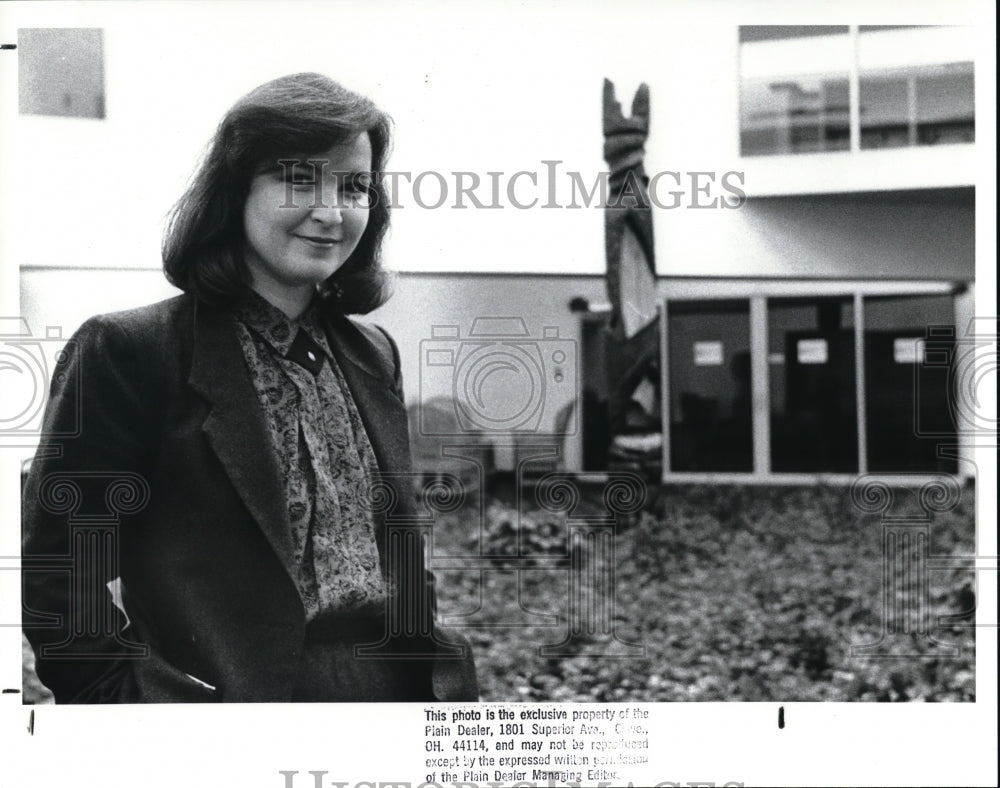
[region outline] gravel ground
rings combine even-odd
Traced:
[[[883,593],[883,526],[880,518],[857,511],[846,488],[685,487],[666,488],[640,514],[618,528],[614,558],[586,557],[591,571],[581,592],[613,615],[614,635],[586,633],[556,654],[542,652],[543,645],[561,641],[567,631],[567,570],[451,571],[440,574],[441,610],[449,614],[469,614],[482,593],[482,612],[469,617],[484,700],[583,701],[817,701],[970,701],[975,699],[974,572],[961,569],[929,571],[926,594],[900,592],[897,609],[924,610],[934,629],[928,634],[951,649],[912,633],[884,638],[878,656],[853,655],[851,648],[879,641],[885,627],[900,620],[887,613]],[[518,536],[534,552],[566,552],[565,525],[534,510],[517,518],[510,504],[495,501],[487,509],[486,542],[491,552],[515,553]],[[974,491],[970,486],[952,511],[934,516],[928,526],[931,557],[974,555]],[[477,547],[476,524],[466,511],[447,516],[436,531],[435,553],[459,553]],[[899,492],[893,512],[920,512],[917,499]],[[535,613],[562,617],[561,627],[544,627]],[[597,511],[595,503],[583,501],[580,510]],[[607,594],[601,578],[614,577]]]
[[[484,701],[719,701],[971,701],[975,699],[974,572],[959,568],[931,568],[924,593],[895,593],[896,609],[925,612],[937,644],[915,632],[884,637],[879,656],[852,655],[852,647],[875,643],[894,622],[883,589],[883,525],[879,517],[858,512],[846,488],[798,488],[675,486],[659,491],[642,511],[616,526],[613,555],[579,545],[568,551],[564,518],[526,508],[518,518],[512,497],[487,504],[482,551],[495,557],[467,568],[438,571],[440,613],[462,623],[473,642]],[[974,555],[974,489],[966,487],[955,509],[930,517],[928,554],[933,559]],[[434,530],[433,557],[479,554],[479,515],[464,508],[441,517]],[[582,636],[566,641],[570,570],[550,565],[568,554],[576,562],[582,582],[573,585],[579,605],[594,604],[595,615],[581,614]],[[34,675],[31,648],[24,646],[24,702],[50,702],[51,697]],[[921,512],[916,496],[899,493],[893,512]],[[599,497],[581,501],[575,516],[600,513]],[[517,570],[509,567],[520,540],[523,565]],[[890,578],[900,577],[902,561],[891,564]]]

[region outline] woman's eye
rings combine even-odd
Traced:
[[[286,161],[281,161],[282,166],[280,170],[276,171],[276,175],[287,184],[296,186],[301,185],[315,185],[321,173],[317,169],[299,164],[292,166],[290,162]]]
[[[370,181],[358,179],[359,180],[353,180],[348,183],[346,191],[351,194],[363,197],[367,197],[371,191],[371,185]]]
[[[371,190],[363,185],[359,185],[354,188],[348,193],[351,200],[358,202],[368,201],[371,197]]]
[[[290,173],[286,178],[286,182],[290,183],[294,186],[306,185],[313,186],[317,183],[316,177],[310,173]]]

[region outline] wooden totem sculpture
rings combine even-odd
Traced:
[[[640,85],[633,100],[630,117],[625,117],[616,98],[613,84],[606,78],[603,88],[603,115],[604,157],[610,169],[608,203],[605,210],[605,235],[608,295],[612,306],[607,364],[609,392],[608,410],[612,436],[628,431],[627,416],[634,392],[643,380],[659,380],[659,339],[653,237],[653,220],[648,192],[649,179],[644,170],[644,148],[649,128],[649,90],[646,84]]]

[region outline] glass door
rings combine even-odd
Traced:
[[[750,305],[748,299],[719,301],[670,301],[667,308],[670,416],[670,468],[672,472],[753,472],[752,397],[750,347]]]
[[[816,297],[812,298],[774,298],[768,300],[768,354],[770,401],[771,468],[772,472],[849,473],[858,471],[857,405],[853,300],[849,297]]]
[[[949,359],[954,356],[954,298],[950,295],[871,297],[864,299],[865,390],[868,464],[871,471],[957,472],[957,461],[953,458],[937,457],[939,444],[957,446],[957,436],[950,405],[950,363],[934,363],[937,358]],[[932,352],[929,364],[926,359],[927,350]]]

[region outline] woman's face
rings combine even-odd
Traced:
[[[246,262],[250,272],[252,289],[295,318],[307,307],[315,292],[315,286],[336,272],[354,251],[367,226],[370,200],[364,186],[370,176],[372,151],[369,134],[362,134],[351,142],[333,147],[323,154],[286,160],[274,169],[257,174],[251,182],[244,210],[244,228],[246,240]]]

